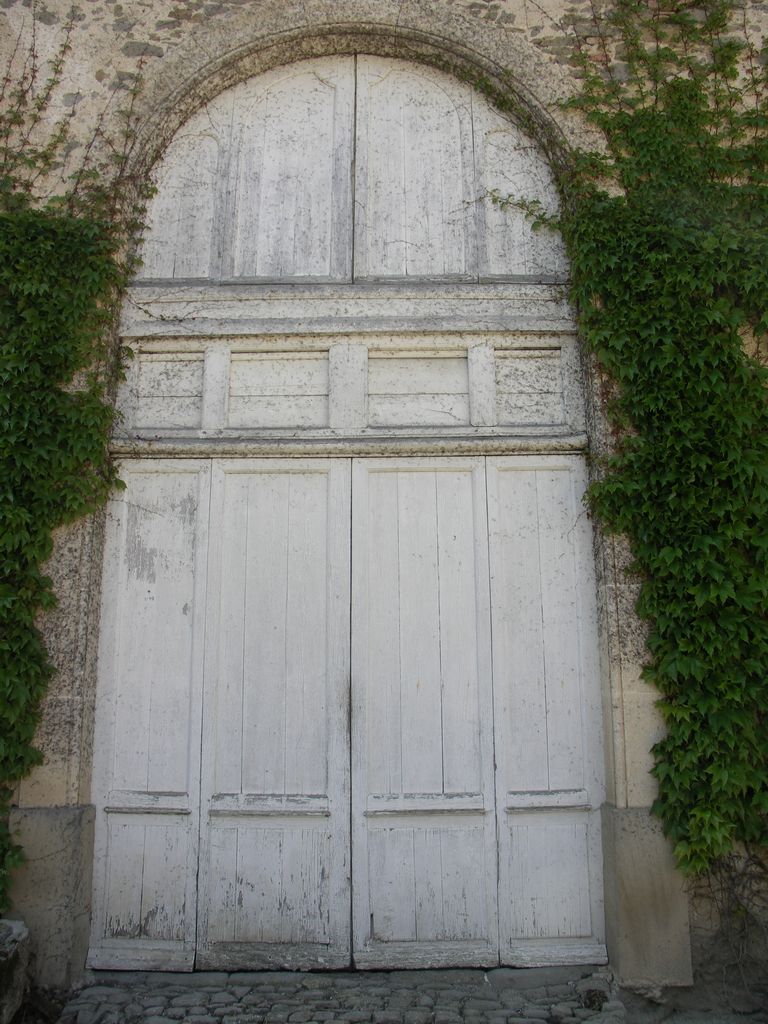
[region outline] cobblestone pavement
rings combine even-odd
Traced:
[[[600,1024],[624,1024],[627,1012],[617,998],[610,968],[563,967],[532,969],[438,970],[352,973],[289,973],[285,972],[175,974],[99,972],[91,985],[81,990],[64,1008],[59,1024],[286,1024],[367,1024],[507,1024],[533,1024],[590,1021]]]

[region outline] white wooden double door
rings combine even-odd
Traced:
[[[94,924],[89,964],[95,967],[203,968],[476,965],[593,961],[603,958],[598,811],[600,799],[589,537],[580,505],[582,475],[579,457],[527,456],[496,458],[146,460],[123,465],[127,489],[113,504],[107,543],[94,792],[98,815]]]

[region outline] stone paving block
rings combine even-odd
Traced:
[[[404,1011],[403,1018],[404,1024],[429,1024],[432,1018],[432,1014],[431,1010],[426,1008],[420,1009],[411,1008]]]
[[[210,998],[210,994],[204,991],[194,990],[196,991],[184,993],[173,997],[170,1001],[170,1005],[176,1007],[181,1007],[197,1005],[206,1005]]]
[[[625,1012],[625,1008],[623,1003],[616,999],[610,999],[603,1004],[602,1011],[605,1013],[613,1011]]]
[[[98,1007],[80,1009],[77,1014],[77,1024],[95,1024],[95,1023],[100,1015]]]
[[[378,1010],[374,1012],[373,1017],[375,1024],[401,1024],[402,1017],[399,1012],[391,1010]]]
[[[600,991],[608,994],[611,990],[611,983],[608,977],[596,975],[592,975],[577,982],[574,987],[576,992],[580,994],[589,991]]]
[[[557,985],[546,987],[547,996],[554,1002],[568,1001],[576,997],[575,989],[573,985]]]
[[[168,1021],[171,1019],[164,1015],[151,1015],[144,1018],[142,1024],[168,1024]]]
[[[549,1016],[549,1009],[533,1005],[525,1005],[523,1008],[523,1013],[529,1018],[541,1021],[542,1020],[548,1020]]]
[[[338,1013],[338,1018],[343,1021],[353,1024],[360,1024],[371,1020],[373,1015],[373,1011],[361,1008],[357,1009],[343,1010]]]
[[[497,1010],[501,1008],[499,1000],[495,999],[480,998],[476,997],[471,997],[464,1003],[464,1010],[478,1010],[484,1012],[492,1010]]]
[[[234,1003],[238,1001],[236,996],[227,991],[220,991],[211,994],[208,1001],[210,1006],[216,1006]]]
[[[556,1020],[562,1020],[573,1017],[573,1007],[565,1003],[558,1003],[551,1006],[550,1016]]]
[[[522,990],[521,993],[527,1001],[539,1004],[552,1002],[548,994],[548,990],[542,986],[538,988],[530,988]]]
[[[435,1002],[436,1006],[455,1005],[470,997],[470,992],[464,989],[459,989],[455,990],[439,990],[435,992]]]

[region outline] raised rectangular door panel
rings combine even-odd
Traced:
[[[599,826],[602,793],[594,585],[590,571],[591,535],[581,498],[585,485],[583,463],[579,457],[509,457],[487,459],[493,653],[497,812],[499,819],[499,903],[501,958],[504,963],[529,966],[568,962],[600,962],[605,959]]]
[[[550,169],[536,146],[509,117],[496,109],[476,93],[472,92],[473,135],[477,201],[474,205],[477,221],[479,274],[481,279],[502,279],[517,275],[548,280],[566,279],[568,266],[563,239],[558,231],[546,225],[534,226],[534,219],[525,207],[536,206],[545,216],[556,217],[559,209],[558,194]]]
[[[493,784],[493,746],[484,465],[482,459],[355,460],[353,471],[353,628],[352,632],[353,922],[355,964],[366,967],[477,965],[495,962],[497,955],[495,818]]]
[[[93,928],[87,964],[95,968],[191,969],[194,959],[198,830],[199,747],[207,551],[209,467],[208,461],[167,462],[124,462],[120,472],[127,485],[108,506],[92,801],[96,807]]]
[[[242,85],[236,94],[231,135],[232,151],[227,182],[227,230],[223,246],[222,277],[279,280],[310,278],[317,280],[349,280],[351,270],[352,183],[351,179],[355,86],[353,57],[331,57],[304,61],[268,72]]]
[[[326,427],[329,423],[329,361],[327,352],[235,353],[231,358],[228,401],[227,426],[233,428],[307,428]]]
[[[368,361],[368,402],[369,424],[373,427],[429,426],[444,425],[453,426],[469,424],[469,392],[467,359],[465,354],[448,353],[386,352],[371,352]]]
[[[219,99],[207,112],[204,122],[199,120],[172,141],[156,174],[157,193],[149,205],[147,231],[140,253],[142,261],[138,279],[208,279],[218,275],[215,229],[220,176],[225,163],[230,121],[226,100]]]
[[[354,276],[356,280],[412,277],[474,279],[477,273],[474,213],[475,191],[470,87],[427,67],[389,59],[360,55],[357,59]]]
[[[216,462],[213,475],[211,570],[208,601],[201,801],[201,855],[197,967],[202,968],[272,967],[297,968],[346,966],[349,962],[349,909],[350,891],[348,709],[349,661],[349,460],[234,460]]]

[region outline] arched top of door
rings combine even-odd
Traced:
[[[332,284],[387,282],[561,281],[567,265],[559,235],[549,230],[535,231],[520,207],[495,203],[493,196],[537,203],[550,213],[557,210],[557,195],[550,168],[537,145],[471,85],[437,68],[396,58],[357,53],[308,58],[273,68],[224,90],[195,113],[176,134],[154,172],[158,191],[150,206],[140,281],[157,284],[163,282]]]
[[[493,193],[557,211],[558,195],[535,120],[504,115],[461,73],[484,65],[442,61],[433,37],[416,40],[412,62],[401,41],[358,27],[313,34],[281,33],[271,50],[251,48],[202,77],[196,103],[178,86],[189,116],[158,108],[154,123],[159,138],[174,136],[153,171],[157,185],[144,244],[142,273],[123,306],[122,334],[135,352],[118,400],[123,418],[115,449],[149,454],[350,454],[580,451],[584,445],[584,417],[575,329],[563,286],[567,265],[561,239],[555,231],[535,231],[520,206],[493,204]],[[178,130],[164,132],[160,126],[175,119]]]

